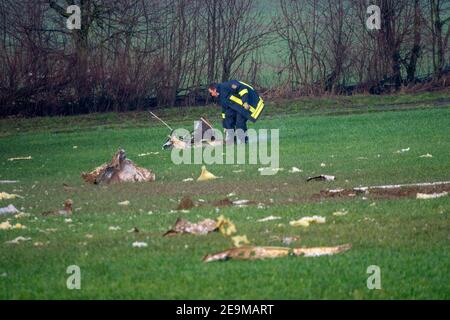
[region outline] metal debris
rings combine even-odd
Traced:
[[[220,252],[206,255],[203,259],[203,262],[223,261],[231,259],[242,260],[255,260],[271,258],[277,258],[290,256],[297,256],[314,257],[338,254],[347,251],[351,248],[351,244],[346,244],[341,246],[331,247],[301,248],[271,247],[249,247],[233,248]]]

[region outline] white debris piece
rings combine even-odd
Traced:
[[[259,222],[266,222],[270,221],[277,220],[281,219],[281,217],[275,216],[271,216],[273,215],[257,220]]]
[[[148,247],[148,244],[144,242],[134,242],[132,245],[132,247],[137,248],[143,248]]]
[[[325,217],[317,216],[314,216],[310,217],[304,217],[299,220],[290,222],[290,225],[294,227],[300,226],[305,227],[309,227],[309,225],[313,223],[322,224],[326,222],[326,218]]]
[[[30,241],[31,239],[31,238],[19,236],[20,237],[18,237],[13,240],[5,242],[8,244],[19,244],[21,242]]]
[[[448,194],[448,192],[444,192],[440,193],[426,194],[421,193],[417,193],[416,198],[419,199],[435,199],[447,196]]]
[[[182,181],[184,182],[190,182],[195,180],[192,178],[187,178]]]
[[[396,151],[396,153],[402,153],[409,152],[410,151],[410,147],[402,149]]]
[[[21,212],[13,205],[11,204],[6,207],[0,208],[0,215],[2,215],[15,214]]]
[[[289,169],[289,173],[300,173],[304,171],[296,167],[292,167],[290,171]]]
[[[433,155],[432,155],[428,153],[427,154],[421,155],[420,158],[433,158]]]
[[[107,229],[111,231],[117,231],[122,229],[118,226],[111,226]]]

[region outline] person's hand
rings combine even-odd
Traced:
[[[247,110],[249,110],[250,107],[246,101],[243,105],[243,107]]]

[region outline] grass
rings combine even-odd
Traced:
[[[0,180],[20,180],[19,184],[0,184],[0,191],[21,194],[24,199],[0,200],[1,208],[11,203],[32,216],[20,219],[10,218],[12,223],[20,222],[28,227],[24,230],[0,230],[0,299],[7,299],[254,299],[450,299],[450,197],[426,201],[407,198],[391,200],[358,197],[350,200],[311,201],[311,195],[328,188],[450,180],[450,107],[443,105],[436,108],[435,103],[449,97],[420,95],[416,98],[392,96],[380,101],[367,97],[290,101],[284,115],[269,109],[267,115],[254,128],[280,128],[280,167],[287,169],[274,176],[260,176],[255,165],[212,165],[207,168],[223,179],[206,182],[180,182],[186,178],[199,176],[200,165],[172,165],[169,152],[160,151],[160,147],[168,132],[165,128],[147,120],[143,114],[103,115],[55,118],[1,120],[0,157]],[[239,234],[246,234],[252,244],[281,246],[281,242],[273,237],[299,236],[302,240],[290,246],[328,246],[350,243],[354,246],[349,252],[336,256],[313,258],[290,258],[261,261],[233,261],[205,264],[200,261],[205,254],[223,250],[232,246],[230,239],[218,234],[165,238],[161,236],[180,216],[192,221],[217,217],[222,213],[236,224]],[[129,157],[140,165],[155,170],[157,177],[156,183],[95,186],[84,185],[79,175],[108,160],[119,146],[125,147]],[[209,201],[221,199],[233,191],[238,198],[272,203],[262,210],[253,205],[246,208],[225,207],[217,211],[212,205],[193,209],[189,213],[173,212],[182,196]],[[191,111],[168,110],[162,114],[174,125],[190,128],[192,119],[205,112],[212,115],[217,109],[195,108]],[[59,208],[64,200],[70,197],[79,209],[67,224],[62,217],[41,217],[40,212]],[[289,221],[308,215],[321,215],[327,218],[326,224],[300,228],[289,227]],[[68,290],[66,268],[70,265],[80,265],[82,275],[81,290]],[[381,266],[382,290],[367,290],[367,270],[370,265]],[[305,177],[321,173],[337,175],[336,182],[305,183]],[[15,245],[4,244],[18,236],[32,237],[31,241]],[[271,215],[281,216],[282,220],[260,223],[256,220]],[[6,161],[11,157],[32,155],[32,160]],[[134,241],[148,242],[148,248],[131,248]],[[331,213],[344,208],[350,213],[337,218]],[[301,168],[304,173],[290,174],[287,170],[293,166]],[[70,184],[76,190],[64,191],[62,183]],[[136,155],[152,151],[161,153],[144,157]],[[137,234],[127,233],[133,226],[142,230]],[[116,203],[129,199],[131,205],[124,207]],[[334,102],[337,111],[348,108],[348,112],[330,112]],[[394,151],[409,147],[411,151],[399,154]],[[110,231],[109,226],[120,226],[120,231]],[[418,158],[429,152],[434,158]],[[34,247],[35,242],[45,243],[44,247]]]

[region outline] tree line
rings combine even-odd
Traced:
[[[19,114],[28,116],[135,110],[178,105],[187,106],[208,103],[205,87],[209,83],[237,78],[253,84],[268,97],[289,97],[302,95],[351,94],[357,92],[383,93],[406,89],[443,87],[449,84],[450,0],[444,0],[238,0],[31,0],[27,1],[1,0],[0,6],[0,116]],[[375,30],[366,29],[367,9],[372,4],[380,7],[381,29]],[[78,5],[81,10],[81,29],[70,30],[65,26],[70,14],[66,10],[69,5]]]

